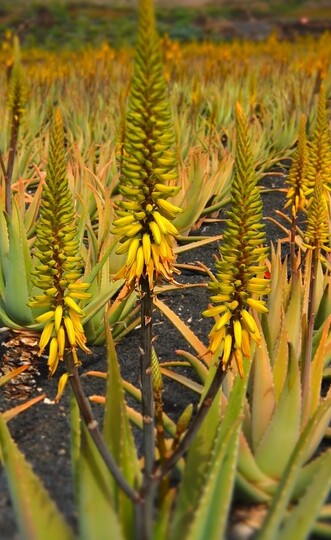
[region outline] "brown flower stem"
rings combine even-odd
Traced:
[[[148,279],[142,276],[140,282],[142,295],[141,300],[141,341],[140,370],[142,397],[143,436],[144,446],[144,460],[145,460],[143,484],[141,493],[144,503],[142,506],[142,510],[144,517],[143,522],[145,529],[143,537],[146,540],[151,537],[152,523],[152,518],[154,507],[154,501],[155,489],[152,489],[151,481],[155,460],[155,440],[154,431],[155,427],[154,414],[154,401],[152,375],[152,312],[153,304],[152,293],[150,289]]]
[[[312,349],[313,333],[315,317],[315,313],[314,309],[316,293],[316,284],[318,263],[320,255],[320,248],[315,247],[312,254],[311,271],[311,275],[309,293],[308,304],[307,325],[305,351],[302,369],[302,393],[304,408],[302,417],[308,419],[307,415],[309,414],[310,406],[310,379],[311,363]]]
[[[227,372],[226,368],[220,361],[214,377],[203,401],[196,415],[190,425],[184,436],[179,443],[176,449],[167,461],[164,466],[161,466],[156,472],[154,476],[157,478],[161,478],[168,474],[178,461],[188,449],[194,436],[195,436],[197,432],[204,420],[223,382]]]
[[[70,375],[69,380],[80,410],[81,415],[90,434],[105,464],[119,486],[134,504],[141,503],[141,497],[127,482],[109,451],[95,419],[89,402],[83,390],[77,368],[75,365],[71,354],[68,354],[66,360],[66,364],[69,375]]]

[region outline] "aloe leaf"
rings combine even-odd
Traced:
[[[183,336],[186,340],[201,357],[204,357],[205,362],[209,363],[211,355],[210,354],[205,346],[185,323],[167,306],[160,299],[155,297],[154,302],[155,307],[161,311],[170,321],[178,330]]]
[[[277,483],[273,478],[268,476],[261,470],[249,446],[243,433],[241,432],[239,442],[239,450],[237,470],[240,477],[245,479],[249,484],[260,490],[263,495],[263,500],[268,500],[270,492],[274,492]]]
[[[327,397],[320,404],[316,410],[319,410],[325,403],[329,403],[329,407],[325,410],[324,414],[321,415],[316,423],[313,435],[310,440],[310,444],[307,446],[305,456],[305,462],[309,460],[313,455],[319,446],[323,438],[326,434],[329,425],[331,420],[331,398],[328,393]]]
[[[27,540],[44,540],[46,536],[50,540],[74,540],[74,535],[72,531],[65,521],[61,514],[38,478],[17,447],[11,437],[3,417],[0,414],[0,454],[8,481],[10,491],[20,531],[20,538]]]
[[[285,383],[286,379],[286,374],[288,370],[288,339],[285,322],[285,317],[282,309],[282,318],[280,331],[276,346],[276,351],[272,367],[276,401],[278,401]]]
[[[222,235],[217,235],[211,237],[200,239],[202,240],[197,240],[193,242],[191,236],[188,236],[187,239],[188,243],[184,245],[174,247],[174,251],[177,255],[203,246],[219,240],[224,236]]]
[[[9,240],[8,275],[6,275],[5,294],[5,304],[7,313],[16,323],[24,325],[29,324],[34,322],[31,310],[27,305],[29,299],[28,278],[29,280],[28,269],[24,255],[24,243],[22,231],[20,237],[20,231],[14,227],[13,222],[7,215],[5,215],[7,223]]]
[[[235,475],[235,465],[237,460],[239,432],[242,419],[242,410],[250,366],[249,362],[245,362],[245,375],[243,379],[237,376],[231,393],[228,402],[223,419],[219,421],[219,397],[217,396],[209,411],[190,448],[179,491],[178,500],[174,514],[171,529],[170,538],[177,538],[179,530],[183,531],[189,528],[185,538],[189,539],[222,538],[233,491]]]
[[[265,433],[255,451],[255,457],[258,465],[266,474],[273,478],[280,478],[287,464],[289,458],[299,437],[301,418],[301,395],[300,372],[298,362],[295,357],[294,348],[290,344],[290,349],[288,370],[285,384],[281,396]]]
[[[6,311],[7,310],[3,307],[4,305],[1,298],[0,299],[0,318],[1,324],[6,326],[9,328],[16,330],[22,330],[22,328],[28,326],[26,325],[21,325],[16,322],[10,318]]]
[[[152,535],[152,540],[164,540],[169,537],[169,528],[171,521],[171,511],[173,506],[176,493],[176,489],[170,489],[166,494],[164,498],[157,514],[156,521],[153,528]]]
[[[276,252],[273,246],[271,246],[272,256],[272,273],[270,285],[271,289],[268,299],[268,303],[269,311],[266,317],[267,318],[270,338],[269,347],[271,351],[273,350],[280,331],[282,318],[281,316],[284,297],[284,283],[287,278],[286,268],[282,265],[281,260],[280,250],[279,246]]]
[[[71,403],[72,447],[72,457],[75,494],[77,503],[79,530],[79,540],[90,540],[93,538],[108,538],[110,530],[116,539],[121,540],[125,539],[120,521],[114,507],[114,499],[112,487],[112,478],[90,436],[84,423],[80,423],[78,406],[74,397],[75,396],[71,396]]]
[[[290,516],[286,519],[281,531],[281,536],[282,540],[293,540],[294,537],[297,540],[305,540],[309,535],[318,516],[319,511],[323,503],[329,492],[331,485],[331,451],[326,451],[320,460],[318,471],[314,477],[305,494],[299,502],[297,506],[291,511]]]
[[[119,289],[123,283],[116,282],[112,282],[108,286],[101,290],[99,294],[96,294],[90,302],[84,308],[85,318],[84,316],[83,323],[84,325],[96,314],[98,313]]]
[[[307,451],[311,443],[311,439],[314,435],[316,427],[327,411],[330,407],[330,399],[321,404],[316,411],[314,415],[309,421],[300,438],[293,452],[279,484],[269,511],[260,531],[257,536],[257,540],[278,540],[281,536],[280,529],[286,513],[288,505],[300,475]]]
[[[140,470],[134,441],[127,412],[125,397],[117,356],[109,326],[105,321],[107,352],[107,384],[103,433],[109,449],[121,471],[130,485],[135,486],[140,483]],[[130,538],[134,529],[133,524],[133,508],[132,503],[123,493],[116,483],[114,482],[115,507],[125,532],[125,538]]]
[[[309,416],[311,416],[315,411],[320,401],[320,397],[321,387],[325,362],[326,345],[329,333],[330,326],[331,322],[331,315],[326,320],[324,325],[322,334],[319,343],[318,347],[313,359],[311,367],[311,382],[310,391],[311,395],[310,408]]]
[[[301,469],[300,475],[293,491],[292,500],[298,500],[305,492],[309,487],[312,481],[315,476],[319,471],[321,466],[321,462],[324,458],[324,454],[322,454],[310,461]]]
[[[331,311],[331,285],[328,281],[325,287],[323,293],[316,315],[314,323],[314,327],[316,331],[321,325],[322,325],[329,315]]]
[[[221,447],[218,443],[215,452],[215,456],[210,476],[206,481],[201,499],[198,507],[195,512],[187,534],[185,538],[191,540],[219,539],[224,537],[230,505],[232,498],[235,474],[235,465],[237,456],[238,442],[238,435],[240,427],[240,418],[232,422],[232,430],[224,434]]]
[[[201,385],[190,378],[183,375],[174,371],[164,368],[161,363],[161,374],[177,382],[182,385],[182,386],[191,390],[195,392],[200,395],[201,395],[203,388]]]
[[[288,334],[288,339],[292,344],[294,348],[297,357],[300,353],[302,336],[302,324],[301,317],[297,315],[301,313],[302,299],[302,286],[300,280],[297,275],[297,279],[292,279],[291,295],[290,296],[289,304],[286,310],[286,326]]]
[[[253,381],[251,403],[251,424],[252,441],[253,452],[257,448],[268,427],[276,405],[271,366],[270,360],[266,343],[262,331],[261,333],[261,344],[256,349],[252,365],[252,375]],[[257,322],[260,332],[261,330],[258,319]]]
[[[9,244],[8,229],[6,220],[5,215],[5,210],[0,200],[0,260],[3,273],[6,275],[8,274],[8,262]]]
[[[7,422],[37,403],[45,398],[45,394],[42,394],[25,402],[10,409],[2,413],[3,419]]]
[[[181,350],[180,349],[176,351],[176,354],[185,358],[191,365],[192,366],[202,382],[203,384],[206,380],[207,374],[208,374],[208,370],[201,360],[187,351]]]

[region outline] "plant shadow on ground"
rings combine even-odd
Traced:
[[[53,401],[56,393],[57,379],[48,379],[46,361],[42,358],[34,361],[34,371],[30,397],[42,392],[46,393],[46,400],[29,409],[10,421],[10,429],[14,439],[62,512],[66,515],[70,523],[76,528],[76,516],[71,477],[70,445],[69,389],[57,405]],[[170,308],[174,310],[202,341],[206,343],[211,324],[210,319],[204,319],[200,312],[207,307],[209,296],[207,287],[193,287],[164,293],[160,296]],[[177,349],[182,348],[188,350],[187,343],[159,312],[155,312],[154,326],[155,346],[160,361],[175,359]],[[139,352],[140,336],[138,328],[117,345],[117,351],[123,378],[139,387]],[[104,347],[92,347],[92,356],[81,355],[82,363],[81,371],[82,379],[87,395],[105,395],[105,381],[98,378],[84,376],[90,370],[106,372],[106,353]],[[177,419],[180,414],[188,403],[197,403],[198,397],[193,391],[187,390],[174,381],[166,380],[163,395],[165,410],[170,417]],[[0,474],[0,522],[1,538],[12,540],[19,540],[3,469]],[[194,264],[198,260],[214,271],[214,257],[218,252],[217,243],[214,242],[179,255],[177,262]],[[262,198],[265,216],[274,216],[274,208],[284,208],[285,193],[277,191],[264,192]],[[216,236],[223,231],[222,212],[217,220],[205,220],[193,235]],[[178,278],[179,283],[206,283],[207,277],[198,272],[189,272],[184,270]],[[265,220],[268,240],[275,242],[284,235],[275,224]],[[262,181],[262,185],[276,188],[283,187],[283,175],[268,176]],[[1,393],[0,398],[0,408],[2,412],[20,402],[14,398],[8,399]],[[1,349],[0,368],[7,353],[4,343],[9,339],[8,334],[2,334],[0,342]],[[102,423],[102,405],[92,404],[96,418]],[[138,448],[141,443],[140,431],[134,430]],[[187,368],[181,369],[192,378],[193,372]]]

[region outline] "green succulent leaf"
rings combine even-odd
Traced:
[[[9,246],[8,257],[8,272],[5,278],[5,293],[4,302],[6,311],[9,317],[22,326],[32,324],[34,321],[31,310],[27,305],[29,298],[29,289],[31,265],[30,255],[27,255],[27,242],[23,225],[19,223],[19,216],[16,221],[5,214],[8,231]],[[15,213],[15,206],[12,211],[14,211],[13,218]]]
[[[71,403],[72,447],[72,454],[73,472],[75,491],[75,495],[77,503],[79,527],[79,538],[82,540],[90,540],[93,538],[108,538],[110,530],[116,539],[121,540],[125,539],[122,526],[115,510],[114,493],[111,487],[113,484],[111,476],[87,430],[85,424],[80,422],[78,406],[72,395]]]
[[[289,458],[299,437],[301,420],[301,395],[300,372],[298,363],[293,349],[290,345],[289,364],[285,384],[271,420],[264,435],[256,449],[255,454],[257,463],[266,474],[273,478],[280,478],[287,464]]]
[[[271,507],[267,515],[260,531],[257,536],[257,540],[277,540],[281,535],[281,529],[286,513],[287,508],[301,473],[303,464],[311,446],[311,441],[317,426],[325,416],[328,410],[330,410],[331,401],[329,398],[319,406],[314,415],[309,421],[301,436],[295,448],[285,469],[273,499]]]
[[[20,532],[20,537],[24,540],[44,540],[46,535],[49,540],[74,540],[75,537],[72,531],[65,521],[39,479],[34,473],[12,439],[5,422],[0,414],[0,458],[3,463],[7,477],[10,491],[18,521]]]
[[[252,440],[251,442],[254,452],[258,447],[267,429],[274,412],[276,405],[274,385],[269,355],[266,343],[263,335],[261,332],[261,342],[260,346],[256,348],[252,369],[252,375],[253,381],[252,385],[251,408],[251,426]]]
[[[250,362],[244,362],[245,373],[243,378],[237,376],[223,418],[219,424],[219,397],[216,398],[189,451],[171,528],[170,538],[176,538],[179,530],[183,531],[187,529],[185,539],[195,540],[209,538],[223,538],[226,522],[233,491],[235,475],[235,467],[237,459],[240,429],[242,418],[241,414],[243,406],[250,366]],[[210,378],[214,369],[210,369]]]
[[[108,373],[107,382],[104,422],[103,431],[105,440],[117,464],[130,485],[135,486],[140,483],[140,469],[133,437],[127,411],[123,386],[116,352],[109,326],[105,316]],[[125,538],[130,538],[134,529],[133,524],[134,517],[132,504],[114,481],[113,486],[116,511],[125,532]]]
[[[320,509],[329,492],[331,485],[331,451],[326,451],[319,461],[319,468],[305,494],[301,499],[296,507],[291,511],[290,516],[286,519],[281,531],[282,540],[293,540],[294,537],[298,540],[304,540],[309,537],[312,530]]]

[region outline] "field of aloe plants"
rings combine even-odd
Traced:
[[[106,43],[97,49],[52,53],[35,49],[21,49],[17,37],[7,32],[0,54],[0,327],[7,340],[0,363],[0,526],[8,538],[17,532],[6,520],[5,493],[9,495],[21,539],[143,540],[255,538],[261,540],[331,538],[330,364],[331,360],[330,191],[331,163],[330,106],[331,35],[280,42],[275,35],[260,43],[249,42],[182,44],[158,37],[152,0],[140,0],[136,48],[111,49]],[[40,370],[37,389],[15,401],[10,390],[32,371]],[[70,438],[71,478],[65,478],[60,449],[64,437]],[[53,411],[45,415],[42,442],[36,449],[33,419],[47,407]],[[31,460],[35,469],[50,459],[51,480],[39,477],[28,462],[29,444],[37,451]],[[42,484],[55,482],[60,488],[55,502]],[[57,427],[55,411],[64,411],[67,433]],[[262,206],[268,196],[275,204],[267,216]],[[96,394],[95,380],[105,385]]]

